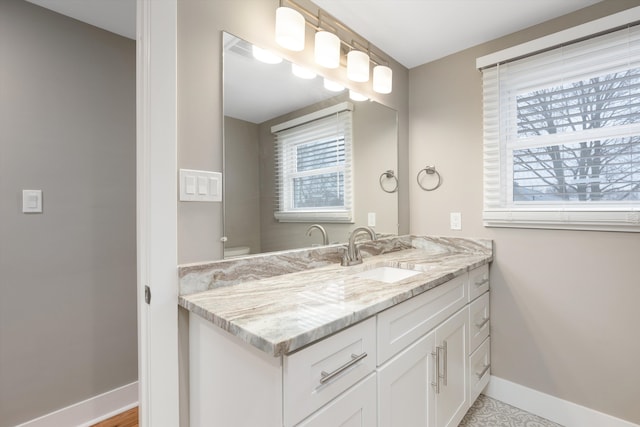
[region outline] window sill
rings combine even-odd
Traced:
[[[640,232],[640,210],[636,208],[625,210],[611,210],[607,211],[585,210],[502,210],[484,211],[483,215],[484,227],[492,227],[529,228],[599,231],[635,232]]]
[[[328,211],[324,212],[320,211],[310,211],[306,212],[274,212],[275,219],[279,222],[304,222],[309,223],[314,222],[337,223],[353,223],[352,214],[350,211]]]

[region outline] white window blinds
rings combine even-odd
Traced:
[[[483,70],[484,144],[484,220],[486,226],[565,228],[640,231],[640,27],[635,26]]]
[[[272,129],[275,136],[276,195],[274,214],[275,218],[283,222],[309,222],[313,221],[334,222],[351,222],[353,217],[352,172],[352,121],[351,104],[345,103],[330,109],[324,110],[296,120],[291,123],[277,126]]]

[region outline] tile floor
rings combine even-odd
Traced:
[[[563,427],[560,425],[502,402],[488,397],[484,395],[481,395],[474,403],[461,422],[459,427]]]

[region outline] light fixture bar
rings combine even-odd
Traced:
[[[328,31],[337,35],[341,43],[346,46],[347,50],[358,50],[363,51],[368,54],[370,62],[375,65],[390,65],[390,61],[380,54],[374,51],[370,42],[339,20],[320,7],[316,15],[294,0],[280,0],[279,4],[296,10],[304,16],[307,25],[316,31]],[[346,37],[339,33],[348,33]],[[363,43],[356,41],[361,39]]]

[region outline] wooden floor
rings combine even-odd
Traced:
[[[130,410],[98,423],[91,427],[138,427],[138,406]]]

